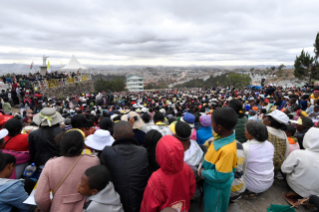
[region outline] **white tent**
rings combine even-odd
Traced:
[[[85,70],[83,69],[88,69],[88,68],[80,64],[78,60],[76,59],[74,55],[73,55],[69,63],[60,70],[74,70],[76,71],[80,69]]]

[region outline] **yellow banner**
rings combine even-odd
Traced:
[[[86,75],[82,75],[81,78],[82,81],[87,81],[88,80],[88,76]]]
[[[67,78],[67,83],[70,84],[74,84],[74,78],[70,77]]]
[[[56,79],[49,79],[51,80],[46,80],[46,81],[48,88],[58,87],[58,80]]]

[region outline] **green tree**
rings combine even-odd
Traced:
[[[106,91],[110,90],[111,91],[123,91],[125,88],[125,84],[123,80],[119,77],[115,80],[107,80],[99,79],[95,81],[94,85],[97,92]]]
[[[297,55],[296,58],[294,66],[295,67],[294,74],[298,79],[303,79],[308,80],[309,85],[310,84],[312,79],[317,79],[319,76],[319,64],[318,60],[319,56],[319,31],[316,36],[315,42],[314,45],[313,43],[315,56],[312,57],[308,52],[305,53],[303,49],[301,53],[298,57]]]
[[[249,75],[242,75],[233,73],[228,75],[226,81],[226,85],[231,86],[233,86],[237,88],[241,88],[246,87],[251,84],[251,79]]]

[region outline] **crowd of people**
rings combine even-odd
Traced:
[[[215,86],[207,88],[168,90],[136,93],[130,92],[80,94],[62,99],[42,96],[39,91],[29,91],[13,83],[11,92],[2,90],[0,109],[0,197],[0,211],[99,211],[126,212],[189,211],[191,204],[198,200],[204,204],[204,211],[226,212],[229,205],[241,198],[253,199],[270,188],[275,179],[286,181],[290,189],[283,193],[283,197],[292,205],[304,198],[310,198],[305,204],[318,207],[319,183],[319,173],[316,168],[319,163],[319,82],[315,82],[314,86],[284,88],[280,86],[269,85],[259,90],[251,88],[240,89],[231,87]],[[28,164],[34,164],[36,168],[31,178],[22,175]],[[35,205],[24,203],[34,188]],[[20,108],[20,113],[13,113],[12,109],[17,104]]]

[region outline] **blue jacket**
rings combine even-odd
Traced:
[[[34,211],[36,206],[34,205],[30,205],[22,203],[28,198],[28,195],[25,190],[23,180],[8,179],[4,178],[0,178],[0,211],[3,212],[10,212],[12,208],[13,207],[17,208],[21,212],[29,212]]]
[[[201,145],[203,145],[205,142],[207,140],[212,137],[213,137],[212,131],[212,127],[211,126],[209,127],[201,127],[197,132],[197,143]]]

